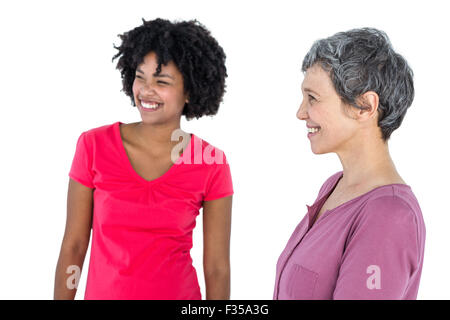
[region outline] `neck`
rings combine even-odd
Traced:
[[[351,142],[349,147],[337,152],[343,168],[342,186],[347,188],[380,185],[395,183],[404,183],[397,171],[389,153],[388,143],[384,141],[376,136],[372,138],[366,136]]]
[[[160,125],[146,124],[143,121],[136,123],[134,129],[140,144],[146,149],[153,151],[164,151],[172,148],[176,144],[180,142],[176,141],[172,141],[172,134],[175,130],[180,129],[180,123]]]

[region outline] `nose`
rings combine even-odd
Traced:
[[[155,93],[156,83],[157,82],[153,79],[147,79],[149,80],[140,83],[139,86],[139,94],[143,95],[141,96],[146,96],[151,95]]]
[[[140,94],[144,96],[149,95],[155,92],[153,83],[148,83],[144,85],[139,89]]]
[[[303,102],[305,101],[302,101],[296,115],[298,119],[302,120],[306,120],[308,119],[308,115],[306,103]]]

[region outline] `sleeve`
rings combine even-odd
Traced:
[[[400,198],[393,196],[382,196],[367,203],[353,228],[342,257],[337,282],[332,299],[356,300],[361,299],[367,300],[378,299],[388,300],[395,299],[402,299],[404,293],[408,286],[411,276],[419,266],[418,228],[414,212],[406,202]]]
[[[86,134],[84,131],[79,137],[76,145],[76,149],[75,153],[69,173],[69,177],[86,186],[90,188],[94,188],[93,181],[94,175],[92,169],[92,148],[89,148],[86,140]]]
[[[222,151],[223,159],[222,163],[215,163],[212,171],[209,177],[205,192],[204,201],[209,201],[232,195],[234,193],[233,189],[231,173],[230,167],[227,161],[225,154]]]

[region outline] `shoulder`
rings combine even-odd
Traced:
[[[84,131],[81,134],[81,135],[87,143],[93,143],[96,141],[102,142],[103,139],[109,138],[113,135],[114,135],[116,127],[119,125],[119,122],[115,122],[115,123],[98,126]]]
[[[400,195],[398,189],[407,190],[407,187],[391,186],[384,186],[373,192],[369,198],[362,203],[359,211],[350,229],[348,241],[357,242],[370,248],[384,248],[386,250],[394,250],[399,247],[402,251],[407,248],[417,255],[418,259],[422,259],[425,242],[425,227],[420,209],[415,203],[413,198]]]
[[[379,218],[393,220],[391,221],[406,219],[416,219],[417,215],[421,214],[417,201],[409,186],[403,185],[386,185],[373,190],[364,205],[363,212],[367,215],[371,215]]]
[[[364,229],[369,228],[373,230],[379,230],[381,234],[389,234],[396,237],[400,236],[422,238],[425,232],[422,214],[416,199],[408,186],[392,185],[388,185],[375,189],[363,204],[355,223],[355,228],[360,228]]]

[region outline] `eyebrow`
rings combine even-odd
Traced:
[[[159,74],[155,73],[154,72],[153,76],[158,77],[166,77],[171,79],[174,80],[174,78],[168,74],[160,73]],[[139,68],[137,68],[136,71],[141,73],[144,74],[144,72]]]
[[[313,90],[309,88],[304,88],[302,89],[306,92],[310,92],[318,96],[320,96],[318,93]]]

